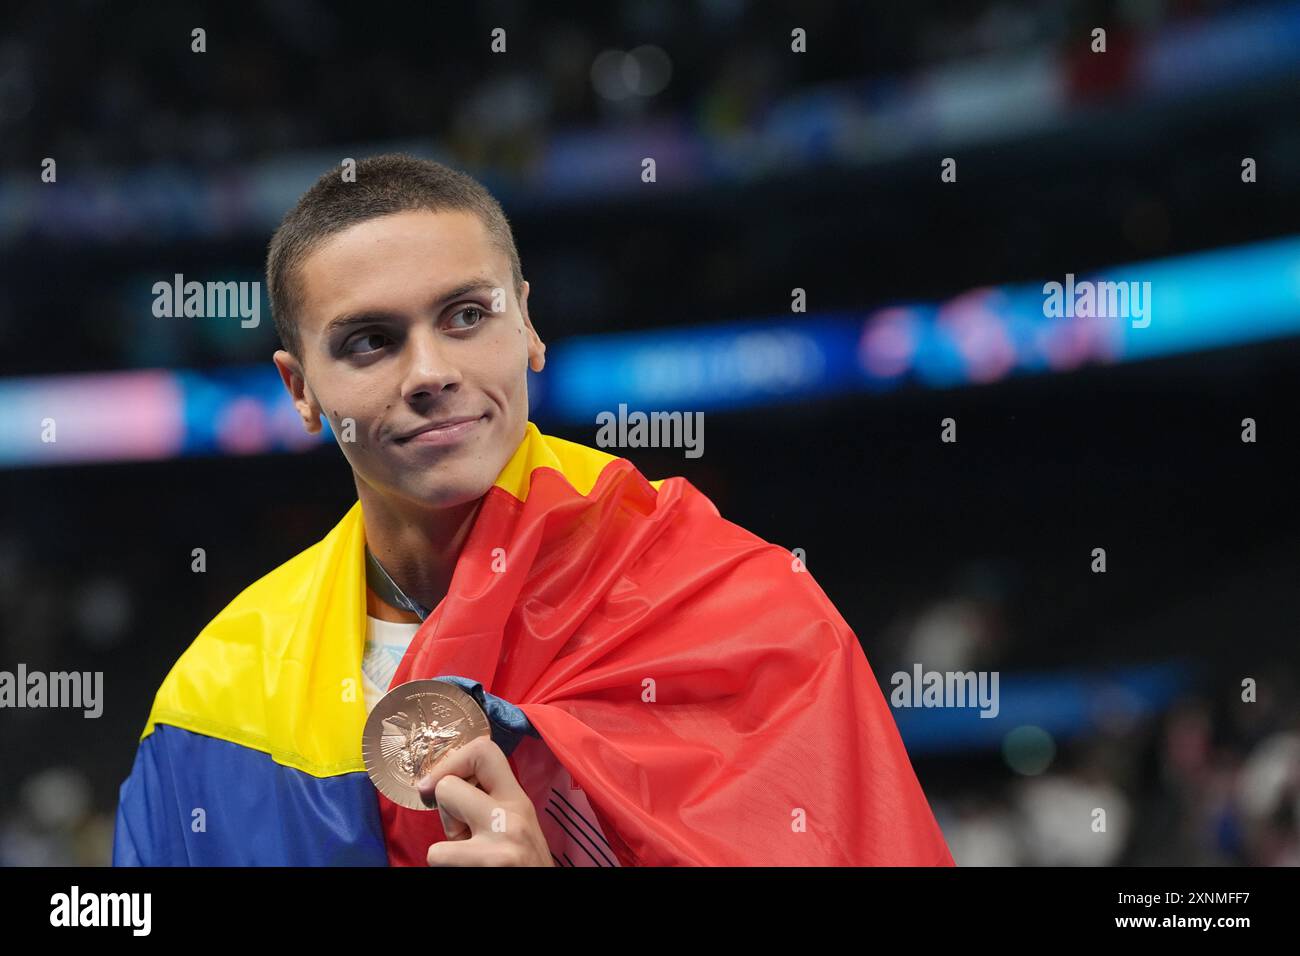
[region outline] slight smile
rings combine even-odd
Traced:
[[[450,419],[444,422],[429,425],[405,436],[394,440],[398,445],[445,446],[457,443],[469,434],[483,421],[486,416],[479,416],[473,418],[465,417]]]

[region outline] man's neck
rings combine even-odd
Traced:
[[[420,624],[420,618],[413,612],[404,609],[393,607],[377,595],[371,588],[366,587],[366,603],[367,615],[382,621],[397,623]]]
[[[477,515],[482,499],[446,509],[423,509],[407,505],[380,494],[358,479],[356,483],[362,509],[367,546],[394,582],[408,597],[430,609],[435,608],[448,591],[457,561]]]

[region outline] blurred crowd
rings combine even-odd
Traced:
[[[1014,731],[1004,735],[999,748],[950,747],[937,756],[913,750],[938,820],[959,866],[1300,866],[1300,674],[1295,657],[1238,655],[1193,629],[1184,632],[1186,656],[1198,662],[1183,687],[1151,709],[1107,707],[1105,699],[1092,702],[1098,719],[1056,739],[1034,727],[1047,744],[1041,760],[1025,761],[1014,754]],[[989,668],[1001,671],[1003,699],[1031,653],[1017,632],[1011,592],[1027,568],[978,565],[966,568],[951,593],[934,598],[913,615],[907,614],[867,649],[878,648],[881,660],[924,661],[927,669],[962,672]],[[1048,674],[1084,674],[1142,658],[1151,649],[1135,645],[1123,656],[1101,651]],[[879,668],[877,675],[888,698],[888,670]],[[1040,629],[1051,630],[1054,622],[1039,620]],[[1051,706],[1040,700],[1041,712],[1050,716]]]
[[[897,75],[962,58],[1071,44],[1093,24],[1105,24],[1117,41],[1166,23],[1245,4],[1197,0],[1091,0],[1053,4],[1014,0],[985,4],[953,2],[879,6],[821,1],[791,6],[772,0],[706,0],[678,5],[628,0],[615,3],[531,4],[516,0],[428,8],[384,1],[360,8],[311,0],[265,0],[252,4],[127,5],[83,0],[67,4],[11,4],[0,43],[0,134],[9,145],[3,164],[28,163],[27,156],[57,156],[77,166],[173,161],[202,168],[381,138],[434,136],[447,142],[461,164],[509,167],[530,163],[539,140],[558,130],[650,117],[674,117],[706,133],[737,133],[758,120],[791,85]],[[490,32],[505,27],[510,68],[488,67]],[[796,58],[785,55],[794,26],[806,29],[816,55]],[[628,52],[645,47],[660,51],[636,62],[600,60],[602,51]],[[191,49],[193,28],[206,30],[206,54],[200,65]]]
[[[1299,866],[1300,862],[1300,714],[1293,695],[1282,701],[1242,704],[1230,686],[1215,686],[1186,695],[1169,711],[1123,735],[1107,734],[1069,746],[1058,755],[1065,766],[1024,778],[1008,774],[993,787],[986,781],[956,794],[932,787],[931,803],[959,866]],[[1294,661],[1272,661],[1271,674],[1283,676]],[[1105,810],[1105,830],[1095,826],[1097,808]]]

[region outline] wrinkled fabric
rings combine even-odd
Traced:
[[[385,866],[388,862],[372,782],[363,771],[322,778],[276,763],[269,755],[226,741],[161,724],[139,746],[131,774],[120,788],[112,857],[113,866]]]
[[[911,767],[890,713],[855,636],[811,577],[789,553],[720,518],[712,503],[682,478],[666,479],[656,491],[626,460],[606,466],[588,495],[578,494],[555,469],[537,469],[523,502],[495,487],[481,508],[438,614],[417,631],[392,683],[451,672],[518,706],[588,798],[622,865],[953,865],[951,856]],[[438,816],[397,806],[380,795],[380,809],[390,860],[397,865],[421,865],[431,843],[444,838]]]
[[[532,727],[523,711],[512,704],[484,691],[480,682],[456,675],[439,675],[436,679],[456,684],[468,693],[483,710],[488,719],[491,738],[506,756],[510,756],[524,736],[538,737],[536,730]]]

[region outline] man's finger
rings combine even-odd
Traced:
[[[444,775],[440,770],[438,775],[429,775],[417,781],[417,790],[426,806],[433,808],[436,803],[434,791],[437,783]],[[477,777],[471,776],[464,780],[473,787],[478,787]]]
[[[436,796],[440,818],[444,832],[449,840],[462,840],[481,827],[479,821],[488,819],[495,802],[482,791],[452,774],[444,774],[438,781]]]
[[[480,737],[442,757],[431,772],[419,784],[420,793],[426,797],[433,796],[433,791],[440,779],[449,773],[463,779],[476,778],[477,784],[482,790],[500,800],[506,800],[524,796],[505,755],[490,737]]]

